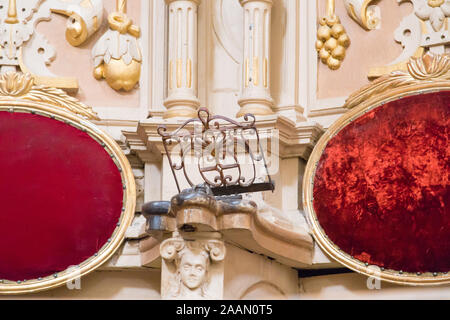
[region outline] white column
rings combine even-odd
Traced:
[[[272,0],[239,0],[244,9],[244,50],[242,95],[238,102],[241,108],[236,117],[240,117],[248,113],[252,113],[256,115],[265,115],[274,113],[272,109],[274,104],[270,92],[270,36]]]
[[[169,7],[169,39],[168,62],[168,97],[163,104],[168,108],[164,114],[164,118],[182,117],[188,118],[195,117],[200,104],[197,95],[197,12],[198,6],[201,0],[165,0]]]

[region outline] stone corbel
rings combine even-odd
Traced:
[[[154,238],[166,238],[175,231],[187,238],[189,234],[204,233],[212,233],[217,232],[222,234],[224,240],[241,246],[249,250],[269,256],[285,264],[295,267],[302,267],[311,264],[313,244],[311,236],[303,230],[297,229],[288,223],[270,216],[259,214],[257,206],[254,202],[236,197],[214,197],[205,186],[186,190],[172,198],[171,202],[165,202],[147,203],[143,208],[143,212],[147,219],[147,233]],[[156,259],[153,247],[151,247],[147,256]],[[156,265],[154,261],[146,260],[148,266]]]
[[[163,299],[223,299],[224,266],[223,262],[225,257],[226,251],[224,242],[213,238],[208,238],[208,234],[203,234],[198,238],[183,239],[176,231],[173,238],[167,239],[160,244],[160,254],[162,258],[161,295]]]

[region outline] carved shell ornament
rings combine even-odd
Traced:
[[[126,11],[127,0],[119,0],[117,3],[117,11],[112,13],[108,17],[109,29],[97,42],[92,51],[94,62],[94,77],[98,80],[104,78],[113,89],[129,91],[133,89],[139,81],[140,77],[142,57],[141,48],[138,42],[140,34],[140,28],[132,23],[132,20],[127,16]]]

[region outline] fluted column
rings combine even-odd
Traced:
[[[256,115],[261,115],[272,114],[273,100],[270,93],[270,36],[272,0],[239,0],[244,9],[244,48],[242,96],[238,101],[241,107],[236,117],[244,116],[247,113],[252,113]]]
[[[169,41],[168,64],[168,96],[164,103],[167,109],[164,114],[164,118],[182,117],[188,118],[196,116],[198,108],[200,104],[197,95],[197,10],[201,0],[165,0],[169,7]]]

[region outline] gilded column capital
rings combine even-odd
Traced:
[[[254,2],[259,3],[257,2],[262,3],[268,3],[266,4],[271,5],[273,4],[273,0],[239,0],[239,1],[241,5],[242,6],[243,6],[248,3]]]
[[[196,4],[197,6],[200,5],[200,4],[202,0],[165,0],[166,4],[169,5],[172,3],[177,2],[192,2]]]

